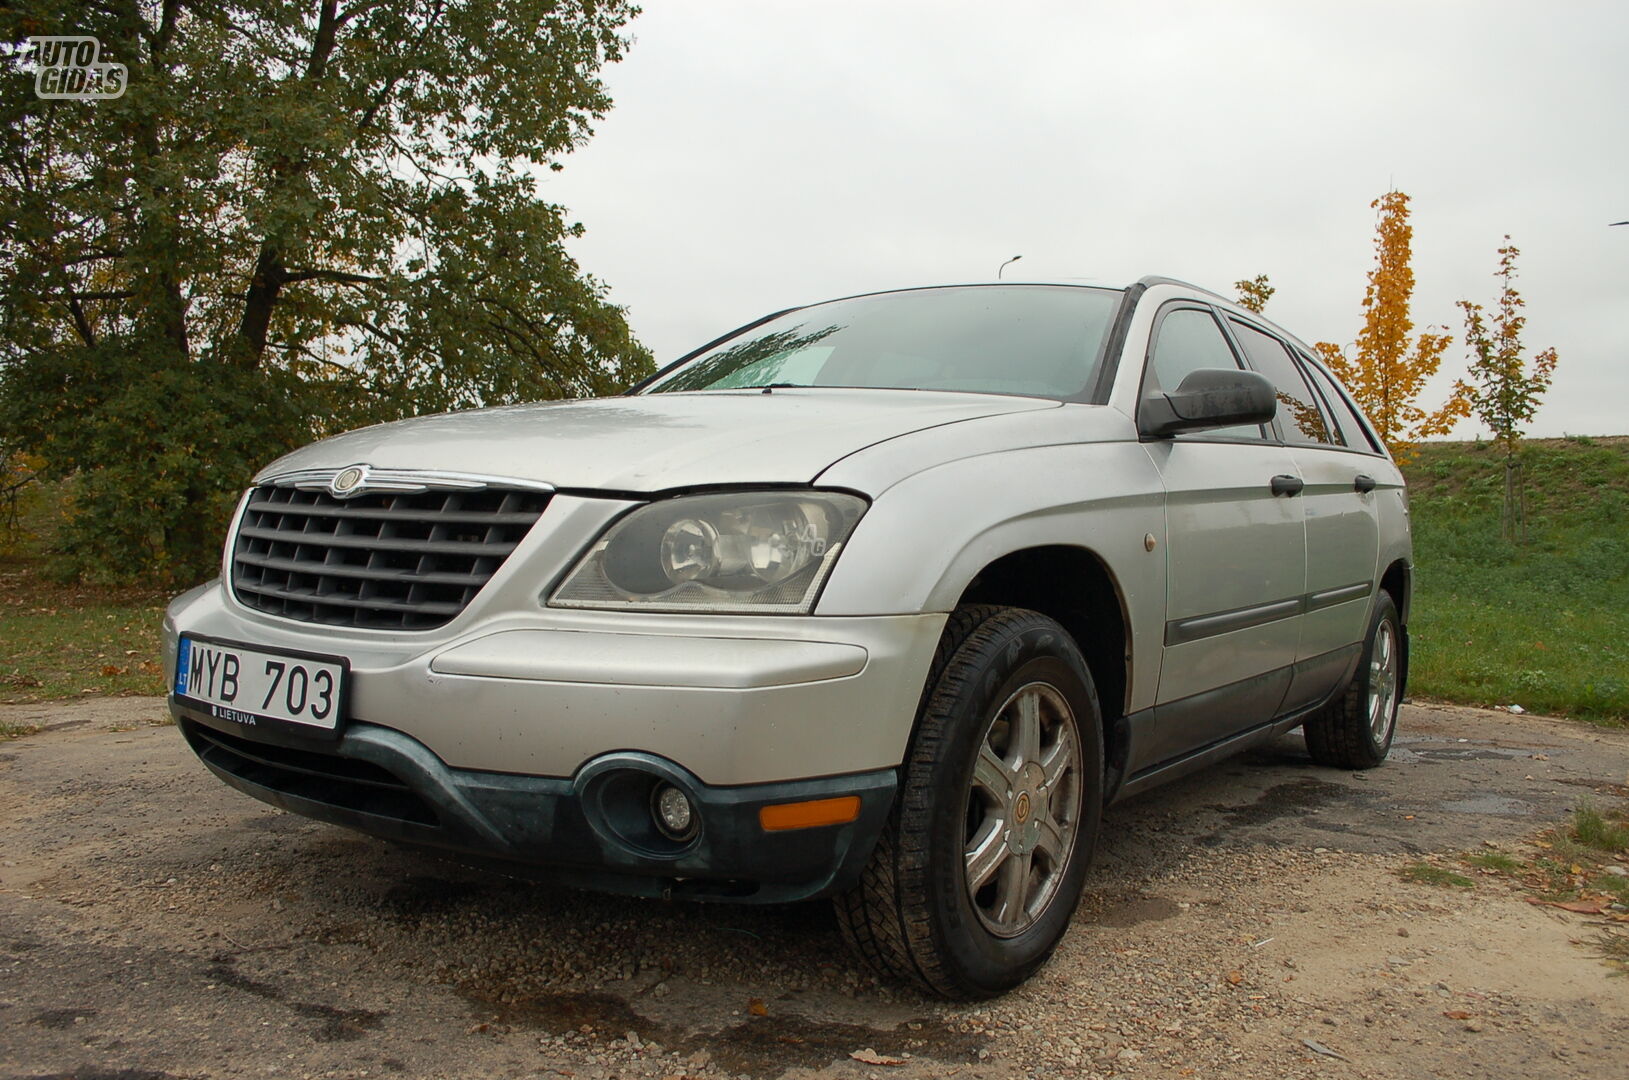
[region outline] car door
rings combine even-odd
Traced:
[[[1298,649],[1305,578],[1305,540],[1297,468],[1289,451],[1260,426],[1206,431],[1147,441],[1144,445],[1162,476],[1166,503],[1167,612],[1153,736],[1139,751],[1139,765],[1146,767],[1169,761],[1265,723],[1278,712]],[[1195,301],[1166,304],[1156,316],[1146,360],[1141,396],[1175,388],[1190,370],[1242,366],[1212,309]]]
[[[1312,368],[1275,334],[1233,317],[1229,325],[1252,367],[1273,381],[1280,401],[1278,426],[1305,486],[1300,497],[1305,519],[1306,545],[1306,598],[1294,678],[1283,705],[1285,712],[1316,705],[1343,680],[1366,634],[1378,558],[1379,532],[1375,501],[1374,452],[1363,433],[1343,430],[1356,422],[1333,410],[1324,391],[1313,386]],[[1361,434],[1366,441],[1350,448],[1346,443]]]

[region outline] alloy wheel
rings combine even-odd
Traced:
[[[1016,690],[993,715],[980,741],[967,801],[963,859],[965,884],[973,909],[987,930],[998,937],[1017,937],[1041,917],[1056,896],[1072,859],[1081,807],[1081,748],[1077,721],[1062,692],[1046,682],[1032,682]]]
[[[1368,687],[1368,706],[1370,731],[1376,745],[1385,745],[1395,721],[1399,660],[1394,626],[1388,619],[1379,623],[1371,654]]]

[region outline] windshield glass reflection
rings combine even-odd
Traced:
[[[1066,398],[1079,395],[1095,380],[1103,342],[1122,294],[1117,290],[1068,286],[968,286],[878,294],[812,306],[775,318],[701,355],[657,380],[645,393],[763,387],[854,387],[976,392]]]

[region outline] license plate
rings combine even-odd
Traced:
[[[224,641],[184,636],[179,639],[174,693],[179,699],[199,707],[211,716],[248,727],[273,727],[319,736],[336,737],[343,708],[349,672],[348,660],[342,657],[268,650]]]

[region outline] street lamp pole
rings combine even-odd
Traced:
[[[1002,278],[1002,273],[1007,265],[1017,261],[1023,257],[1022,255],[1016,255],[999,266],[998,271],[998,280]]]

